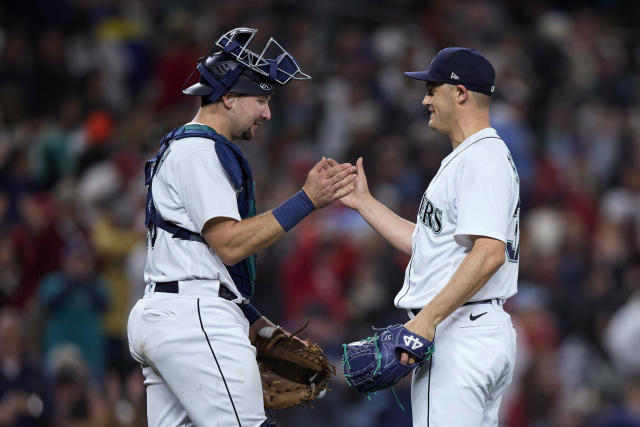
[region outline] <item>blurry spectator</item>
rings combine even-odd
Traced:
[[[9,213],[10,203],[7,195],[5,191],[0,187],[0,227],[4,228],[8,225],[9,221]]]
[[[110,304],[104,316],[104,331],[108,341],[108,349],[109,362],[113,368],[123,366],[124,360],[129,361],[128,346],[126,342],[126,321],[130,310],[132,306],[131,302],[132,287],[126,274],[126,258],[137,244],[143,240],[144,235],[136,232],[132,223],[136,218],[134,210],[135,206],[131,203],[127,203],[122,197],[113,198],[105,203],[106,207],[102,208],[102,216],[95,221],[91,232],[97,255],[99,268],[98,272],[105,281],[110,297]],[[139,279],[133,283],[139,284]],[[140,269],[138,273],[143,274]]]
[[[296,255],[286,258],[281,267],[282,283],[286,319],[296,318],[310,305],[322,305],[327,309],[333,318],[342,320],[346,315],[345,289],[347,281],[353,272],[358,254],[349,239],[332,234],[315,220],[306,222],[299,227],[295,246],[291,251]]]
[[[43,339],[43,351],[46,356],[59,345],[70,343],[77,345],[88,364],[94,377],[101,378],[105,367],[105,339],[100,317],[109,304],[109,296],[104,280],[95,273],[95,254],[87,242],[81,239],[71,241],[65,252],[63,270],[49,275],[42,280],[38,292],[38,299],[45,316],[45,327]]]
[[[0,307],[8,305],[10,301],[17,292],[20,282],[21,271],[15,247],[12,240],[4,231],[0,229]]]
[[[57,120],[49,125],[42,128],[31,145],[29,151],[31,173],[38,188],[44,191],[52,191],[59,181],[71,176],[76,165],[76,157],[83,148],[80,143],[83,134],[80,125],[82,110],[81,100],[78,96],[70,95],[60,101],[60,110],[55,116]]]
[[[136,427],[146,425],[146,398],[144,382],[144,378],[141,370],[138,365],[132,366],[124,377],[124,385],[119,374],[113,372],[107,374],[105,379],[106,397],[109,407],[111,421],[111,425],[116,425],[120,427]]]
[[[113,148],[109,144],[115,130],[115,124],[113,116],[107,111],[101,110],[94,110],[89,113],[84,124],[83,143],[82,150],[79,154],[76,161],[75,170],[76,177],[81,178],[93,166],[108,159]]]
[[[57,346],[48,356],[48,362],[54,381],[56,404],[55,425],[74,427],[106,427],[110,426],[109,409],[104,394],[91,379],[88,367],[78,348],[73,344]]]
[[[11,229],[10,233],[20,268],[20,282],[18,287],[10,298],[11,304],[21,307],[30,304],[40,280],[46,274],[60,268],[63,240],[56,228],[56,209],[54,200],[48,193],[24,195],[20,203],[20,222]]]
[[[5,145],[6,141],[1,145],[2,151],[0,158],[0,184],[4,194],[3,195],[4,203],[8,204],[3,211],[3,221],[10,225],[18,221],[20,217],[20,203],[23,197],[28,194],[33,192],[37,187],[35,179],[31,175],[29,163],[29,154],[24,146],[16,147],[17,143],[28,141],[17,139],[19,140],[14,142],[15,146]],[[0,138],[0,143],[4,142]]]
[[[622,398],[620,404],[606,416],[602,422],[597,425],[603,427],[636,427],[640,426],[640,371],[637,371],[636,374],[624,381],[622,388]]]
[[[638,289],[632,296],[612,317],[604,332],[604,339],[607,347],[610,352],[616,367],[622,374],[640,373],[640,284],[636,283]],[[640,267],[635,266],[636,274],[633,278],[638,279],[638,271]]]
[[[25,353],[23,346],[24,334],[22,318],[14,309],[6,308],[0,311],[0,427],[21,427],[50,426],[52,417],[52,395],[49,382],[35,365],[31,363],[31,357]]]
[[[194,64],[198,57],[198,50],[194,48],[193,42],[186,37],[187,31],[182,34],[172,34],[167,43],[157,57],[157,61],[154,65],[155,77],[158,87],[156,103],[156,108],[161,109],[169,107],[173,104],[180,101],[184,102],[184,98],[180,92],[175,89],[180,87],[193,70]]]

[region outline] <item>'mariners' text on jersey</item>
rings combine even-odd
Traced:
[[[420,222],[421,222],[435,233],[438,234],[442,229],[442,210],[438,208],[434,205],[432,201],[427,198],[426,191],[422,198],[418,214],[418,218]]]

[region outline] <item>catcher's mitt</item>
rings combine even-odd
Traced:
[[[392,386],[418,366],[429,360],[435,348],[432,342],[408,330],[402,325],[397,324],[381,329],[376,329],[380,333],[362,340],[343,345],[342,364],[345,378],[350,386],[363,393],[378,391]],[[404,365],[398,359],[399,350],[403,350],[411,354],[415,359],[416,363]]]
[[[260,329],[254,341],[257,352],[257,358],[262,382],[264,405],[265,409],[283,409],[299,404],[309,403],[327,389],[330,377],[335,373],[335,368],[324,355],[322,349],[316,344],[308,340],[303,341],[279,327],[267,326]]]

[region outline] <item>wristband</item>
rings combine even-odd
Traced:
[[[285,231],[287,232],[305,217],[315,209],[315,207],[310,199],[304,191],[300,190],[293,196],[273,210],[272,212],[276,219]]]
[[[238,304],[245,317],[248,321],[250,325],[251,325],[263,315],[252,305],[248,303],[240,303],[242,304]]]

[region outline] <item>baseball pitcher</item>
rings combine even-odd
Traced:
[[[516,345],[516,336],[510,317],[503,309],[504,302],[516,293],[519,255],[519,180],[517,171],[507,146],[490,124],[490,103],[494,88],[495,72],[490,62],[474,49],[452,47],[441,50],[425,71],[407,72],[408,77],[426,82],[426,94],[422,102],[427,111],[429,127],[450,137],[453,150],[444,160],[422,196],[415,223],[404,220],[369,194],[361,157],[357,162],[358,175],[355,190],[340,200],[347,206],[357,210],[372,227],[395,247],[411,256],[402,288],[395,298],[395,306],[406,311],[410,319],[406,324],[389,327],[364,340],[344,345],[343,367],[347,381],[359,391],[368,392],[391,386],[412,371],[412,409],[413,425],[423,427],[481,427],[497,426],[501,398],[513,375]]]

